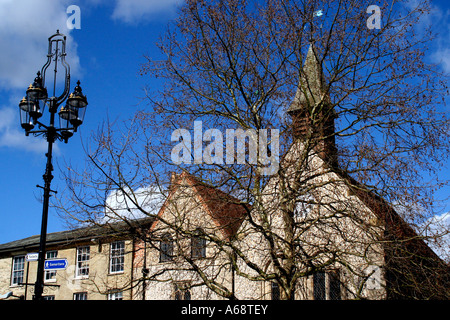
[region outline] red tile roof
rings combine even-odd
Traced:
[[[186,172],[180,173],[182,174],[172,176],[171,187],[170,193],[158,214],[161,217],[169,202],[174,200],[173,197],[179,187],[189,187],[193,189],[198,201],[201,203],[206,213],[208,213],[218,228],[223,234],[226,239],[230,239],[235,235],[246,215],[251,211],[251,206],[226,193],[201,181],[195,177]],[[154,224],[158,223],[158,218]],[[153,225],[151,229],[155,229]]]

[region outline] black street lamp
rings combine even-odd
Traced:
[[[62,34],[57,29],[57,33],[53,35],[48,39],[49,43],[47,61],[33,82],[26,91],[26,96],[19,102],[21,125],[27,136],[31,133],[35,136],[44,136],[48,143],[48,151],[46,154],[47,160],[45,173],[43,177],[45,183],[44,187],[43,208],[38,263],[37,276],[35,286],[35,300],[42,300],[42,296],[44,285],[44,267],[46,248],[45,248],[47,229],[48,212],[50,192],[55,192],[50,189],[51,182],[53,178],[52,153],[53,143],[57,140],[68,142],[68,140],[82,123],[84,118],[87,102],[86,96],[82,95],[82,91],[79,80],[73,92],[69,96],[70,84],[70,66],[65,60],[66,54],[65,50],[66,44],[66,36]],[[58,65],[62,65],[65,71],[63,92],[60,96],[56,96],[56,89]],[[47,70],[52,63],[54,64],[53,85],[53,95],[49,97],[45,86]],[[38,120],[42,117],[46,104],[50,114],[50,121],[49,125],[45,125]],[[55,127],[55,115],[57,112],[60,118],[59,127]],[[66,105],[61,107],[59,113],[57,108],[65,102],[66,100]],[[36,125],[39,129],[33,131]]]

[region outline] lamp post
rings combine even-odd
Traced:
[[[37,75],[34,81],[26,91],[26,96],[19,102],[21,125],[27,136],[31,133],[35,136],[41,136],[45,137],[48,143],[48,150],[46,154],[47,160],[45,172],[43,178],[45,183],[43,188],[44,192],[38,263],[37,276],[35,286],[35,300],[42,300],[42,296],[44,285],[44,267],[46,248],[45,249],[46,240],[49,200],[51,192],[55,192],[50,188],[53,177],[52,155],[53,143],[57,140],[68,142],[68,140],[82,123],[84,118],[87,102],[86,96],[82,92],[80,85],[80,81],[78,81],[73,93],[69,95],[70,85],[70,66],[65,60],[66,36],[62,34],[58,31],[48,39],[49,43],[48,48],[47,61]],[[62,66],[65,72],[64,79],[64,88],[60,96],[56,96],[56,90],[58,66]],[[49,67],[52,63],[54,67],[53,72],[53,93],[51,97],[48,96],[46,85],[46,74]],[[49,116],[49,125],[45,125],[39,121],[43,114],[46,105],[48,105]],[[55,116],[57,112],[59,116],[59,126],[55,126]],[[58,107],[64,103],[66,101],[65,107],[62,105],[58,113]],[[33,130],[37,125],[39,130]]]

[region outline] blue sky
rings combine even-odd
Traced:
[[[125,120],[135,112],[144,95],[143,87],[152,84],[151,79],[139,75],[140,64],[145,62],[144,53],[155,57],[159,54],[154,44],[160,33],[164,31],[169,20],[174,18],[179,0],[131,0],[90,0],[79,1],[71,0],[0,0],[0,41],[2,49],[0,55],[0,153],[1,157],[0,182],[0,200],[3,205],[0,215],[0,244],[40,233],[42,206],[40,200],[43,191],[35,186],[43,184],[42,176],[45,169],[47,143],[42,137],[26,137],[20,125],[18,103],[25,93],[26,89],[46,61],[48,38],[58,29],[67,36],[67,59],[71,68],[71,93],[78,78],[89,103],[83,125],[67,144],[56,142],[54,156],[55,177],[52,182],[52,190],[65,188],[59,172],[58,163],[62,165],[66,162],[82,166],[85,160],[82,141],[86,142],[91,132],[108,117],[112,120]],[[71,15],[65,12],[70,5],[79,5],[81,13],[81,29],[67,29],[66,22]],[[65,226],[54,210],[50,209],[48,224],[48,232],[64,230]]]
[[[0,0],[0,182],[0,202],[2,206],[0,213],[0,244],[40,233],[42,206],[39,200],[43,191],[35,186],[43,184],[42,176],[45,168],[46,141],[42,138],[26,137],[20,126],[18,104],[26,89],[46,60],[48,38],[58,30],[68,36],[67,59],[71,67],[71,92],[78,78],[89,103],[84,123],[67,145],[57,141],[54,154],[55,177],[52,183],[52,190],[62,189],[65,183],[60,177],[58,165],[66,162],[82,166],[85,159],[82,142],[86,143],[91,132],[96,130],[99,124],[107,118],[125,120],[138,108],[145,86],[158,85],[148,78],[139,75],[140,64],[145,62],[144,54],[157,58],[159,54],[155,42],[170,20],[176,17],[176,10],[182,0]],[[433,13],[429,18],[443,34],[436,40],[428,58],[432,61],[440,63],[444,71],[450,72],[450,5],[444,0],[433,2]],[[78,5],[81,11],[81,29],[67,30],[66,21],[72,15],[65,12],[70,5]],[[51,208],[49,215],[48,233],[66,229],[64,223]],[[446,196],[445,191],[440,196]]]

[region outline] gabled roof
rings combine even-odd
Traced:
[[[418,234],[401,216],[390,203],[350,176],[348,172],[336,166],[330,166],[318,155],[317,160],[323,162],[319,166],[332,174],[336,174],[339,180],[347,186],[351,194],[359,199],[377,218],[384,230],[383,234],[380,234],[379,242],[383,247],[384,269],[388,298],[410,298],[415,297],[421,299],[428,298],[448,299],[450,295],[450,265],[444,261],[428,246],[423,237]],[[294,142],[282,159],[287,159],[289,155],[296,155],[292,152],[301,141]]]
[[[426,243],[423,237],[417,234],[415,230],[402,218],[386,200],[370,191],[350,177],[345,171],[337,174],[344,178],[350,189],[383,223],[385,230],[382,241],[384,245],[385,275],[388,299],[408,298],[429,299],[448,299],[450,295],[450,265],[446,264]]]
[[[387,231],[385,236],[390,238],[390,240],[396,240],[409,242],[415,246],[416,253],[420,252],[420,256],[441,260],[439,256],[424,242],[423,237],[419,236],[416,232],[396,211],[387,201],[373,192],[372,192],[365,186],[358,182],[346,172],[340,169],[334,168],[332,171],[342,178],[349,188],[351,192],[355,195],[376,215],[378,219],[384,223]]]
[[[396,239],[403,243],[408,243],[415,246],[415,250],[425,257],[438,260],[444,263],[440,257],[425,243],[422,236],[418,235],[416,231],[399,215],[390,203],[380,196],[375,193],[352,177],[349,173],[338,166],[331,166],[319,156],[316,157],[322,162],[321,166],[328,172],[336,174],[349,189],[352,195],[356,196],[371,212],[373,212],[379,221],[383,222],[386,227],[385,237],[390,237],[391,240]],[[301,141],[297,139],[290,147],[287,152],[283,155],[281,164],[286,158],[286,162],[288,156]]]
[[[183,171],[182,173],[172,178],[171,185],[171,189],[170,193],[158,214],[161,218],[171,201],[177,201],[174,198],[175,194],[180,187],[187,187],[192,188],[197,200],[202,206],[204,210],[211,218],[226,239],[230,239],[235,235],[247,213],[250,211],[250,205],[244,203],[238,199],[224,192],[201,181],[188,173]],[[154,229],[159,220],[157,218],[151,228]]]

